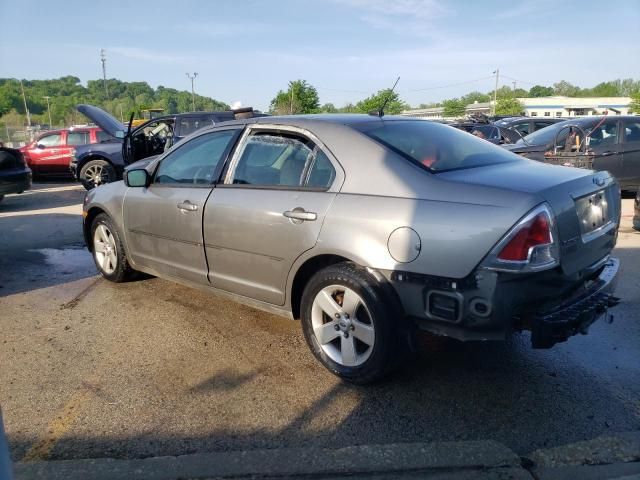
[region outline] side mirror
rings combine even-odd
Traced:
[[[151,178],[147,170],[143,169],[134,169],[125,172],[125,184],[130,187],[148,187],[150,183]]]
[[[36,145],[36,148],[39,149],[44,149],[45,147],[45,145],[44,144],[40,144],[40,143]]]

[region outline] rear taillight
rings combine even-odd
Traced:
[[[559,251],[555,233],[555,228],[552,214],[547,205],[543,204],[532,211],[516,224],[494,248],[484,263],[486,267],[497,270],[519,272],[536,271],[552,268],[559,264]]]
[[[550,227],[550,220],[544,212],[541,212],[532,219],[529,223],[522,226],[508,243],[506,244],[498,255],[498,259],[509,261],[526,261],[529,257],[530,250],[535,247],[552,243],[552,239]]]

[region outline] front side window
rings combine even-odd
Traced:
[[[526,122],[520,123],[513,126],[512,128],[518,132],[523,136],[527,135],[529,132],[529,123],[528,121]]]
[[[261,186],[273,186],[296,187],[302,186],[305,180],[304,176],[307,166],[314,156],[314,145],[306,139],[293,135],[274,133],[258,133],[249,137],[246,143],[233,175],[233,184],[239,184]]]
[[[90,143],[89,132],[85,131],[79,132],[69,132],[67,136],[67,145],[71,145],[74,146],[78,145],[82,145]]]
[[[40,138],[37,142],[38,145],[41,145],[45,147],[49,147],[60,146],[62,142],[61,135],[62,134],[54,134],[50,135],[47,135]]]
[[[617,133],[618,131],[617,122],[605,122],[592,130],[589,135],[590,139],[589,144],[592,146],[608,145],[617,143]]]
[[[225,131],[214,132],[199,136],[179,146],[164,158],[157,170],[154,184],[178,184],[205,185],[210,184],[215,180],[215,176],[240,131],[236,130],[223,130]]]
[[[358,124],[353,127],[400,155],[436,173],[455,169],[470,168],[516,161],[521,161],[520,157],[488,142],[484,141],[455,128],[448,126],[420,120],[408,121],[377,121]]]

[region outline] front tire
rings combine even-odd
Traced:
[[[115,283],[120,283],[131,279],[135,277],[136,271],[131,268],[128,262],[125,249],[118,232],[111,218],[103,213],[96,216],[92,224],[91,231],[91,236],[93,257],[97,268],[103,277]]]
[[[314,355],[329,371],[349,382],[357,384],[367,384],[380,379],[398,364],[398,347],[402,322],[400,310],[387,292],[371,274],[364,269],[352,263],[340,263],[326,268],[315,274],[305,288],[301,301],[302,309],[301,315],[303,332],[308,345]]]
[[[117,180],[117,175],[113,166],[108,161],[97,159],[99,160],[92,160],[86,163],[80,170],[79,179],[86,190],[90,190],[105,183],[110,183]]]

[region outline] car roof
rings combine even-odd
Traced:
[[[395,115],[386,115],[382,117],[366,114],[308,114],[304,115],[263,116],[224,122],[224,125],[270,124],[305,127],[309,127],[313,125],[321,126],[330,124],[335,125],[351,126],[365,123],[378,122],[415,121],[419,122],[427,120]]]

